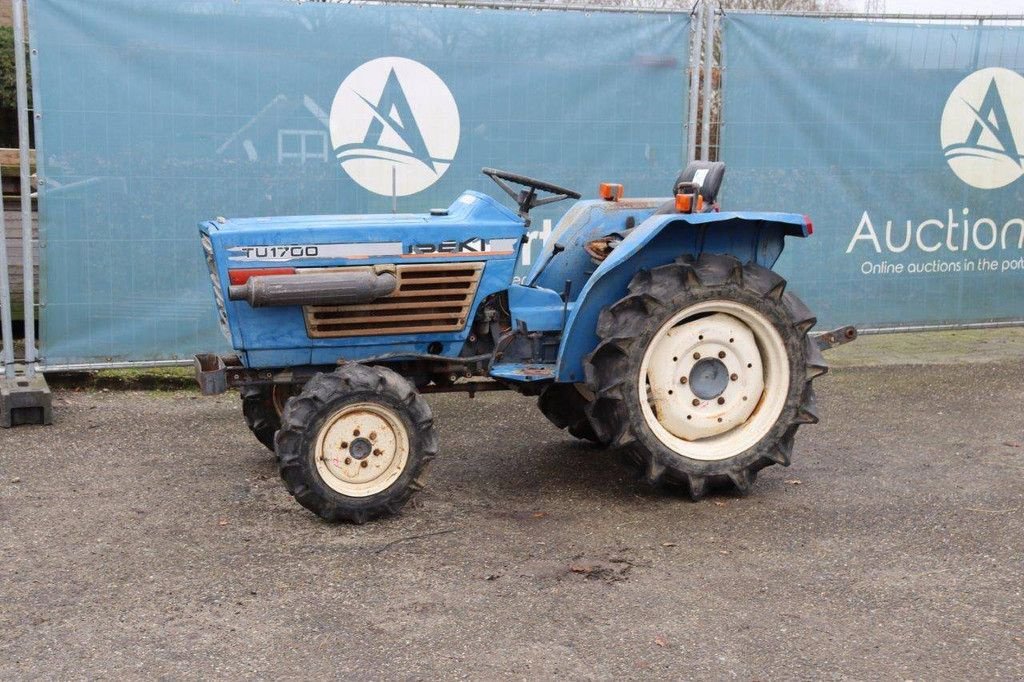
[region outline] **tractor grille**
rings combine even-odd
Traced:
[[[211,239],[207,234],[201,232],[201,241],[212,284],[217,309],[219,325],[222,333],[230,342],[231,338],[227,321],[224,298],[219,277],[216,266]]]
[[[480,262],[399,265],[396,270],[398,285],[393,293],[372,303],[317,306],[304,306],[304,312],[308,335],[313,338],[327,338],[458,331],[464,328],[478,287],[484,264]],[[322,269],[327,272],[335,269]]]

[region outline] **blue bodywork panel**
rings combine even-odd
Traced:
[[[226,332],[247,367],[262,368],[335,364],[339,359],[364,360],[383,355],[440,355],[457,358],[465,347],[477,309],[486,297],[507,290],[512,329],[561,335],[556,364],[497,363],[490,368],[492,377],[506,382],[527,383],[542,381],[577,382],[583,380],[583,360],[599,342],[595,332],[599,312],[624,296],[635,272],[666,264],[683,255],[697,256],[704,252],[727,254],[771,268],[781,253],[786,236],[806,237],[811,229],[804,215],[780,213],[720,212],[685,214],[662,211],[668,199],[585,200],[577,202],[561,219],[522,284],[511,284],[525,230],[525,221],[487,195],[466,191],[445,211],[426,214],[260,218],[208,221],[199,228],[212,253],[212,274],[226,313]],[[315,338],[309,336],[302,306],[252,307],[246,302],[226,300],[231,270],[285,267],[294,269],[439,262],[480,263],[483,268],[472,306],[461,329],[455,331]],[[617,234],[622,240],[598,266],[584,248],[588,241]]]
[[[509,289],[509,305],[514,329],[519,329],[521,323],[531,332],[561,331],[573,304],[564,302],[560,293],[549,289],[514,284]]]
[[[228,270],[283,267],[315,268],[396,263],[401,265],[444,261],[481,262],[485,265],[467,322],[485,297],[508,288],[512,279],[526,225],[522,219],[487,195],[467,190],[454,201],[444,215],[422,214],[353,215],[236,219],[204,222],[199,226],[202,234],[210,236],[221,290],[228,292]],[[254,308],[244,301],[231,301],[224,297],[230,339],[246,366],[257,368],[336,363],[339,358],[358,360],[389,353],[427,354],[427,344],[441,343],[440,355],[458,356],[470,331],[469,323],[459,331],[418,334],[352,336],[340,338],[309,338],[301,306]],[[461,253],[416,253],[417,246],[454,242],[472,241],[476,248],[484,244],[491,249]]]

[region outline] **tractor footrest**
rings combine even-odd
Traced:
[[[550,364],[504,363],[493,365],[490,370],[490,375],[494,378],[523,383],[551,380],[555,378],[556,364]]]
[[[31,377],[16,375],[11,378],[0,377],[0,427],[9,428],[14,426],[31,424],[46,425],[52,424],[52,402],[50,390],[43,375],[38,373]]]

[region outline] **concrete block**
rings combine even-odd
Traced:
[[[17,375],[12,378],[0,378],[0,427],[6,428],[26,424],[35,424],[48,425],[52,423],[52,404],[51,393],[43,375],[38,372],[33,378]]]

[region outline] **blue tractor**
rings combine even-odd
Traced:
[[[217,219],[199,225],[222,328],[237,355],[197,355],[197,376],[205,394],[239,388],[246,420],[258,439],[275,452],[285,486],[300,504],[326,520],[360,522],[398,511],[422,485],[424,469],[440,448],[424,393],[511,390],[537,397],[541,413],[576,437],[622,450],[650,483],[681,487],[695,500],[722,483],[748,493],[760,468],[789,463],[798,426],[818,422],[812,380],[828,371],[820,350],[855,337],[852,327],[813,337],[814,316],[772,269],[788,237],[809,237],[813,226],[802,214],[719,211],[716,200],[725,168],[721,163],[693,162],[675,179],[669,199],[624,199],[621,185],[602,184],[598,199],[577,201],[564,215],[521,284],[513,279],[533,207],[581,196],[569,189],[506,171],[483,169],[518,205],[515,212],[485,194],[466,190],[448,207],[423,214]]]

